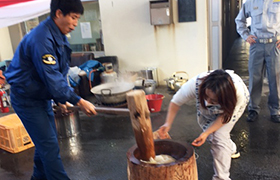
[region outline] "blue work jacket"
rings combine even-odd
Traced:
[[[56,102],[64,103],[67,101],[75,105],[81,98],[73,92],[73,89],[68,84],[67,79],[67,75],[69,68],[69,63],[71,56],[71,51],[69,44],[65,35],[61,33],[58,27],[55,23],[52,18],[48,17],[45,21],[42,22],[28,34],[23,39],[19,45],[11,62],[7,70],[4,74],[8,83],[10,84],[12,93],[27,98],[39,100],[48,100],[52,99]]]

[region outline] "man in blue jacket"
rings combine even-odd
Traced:
[[[63,166],[59,152],[59,148],[56,131],[54,116],[51,102],[52,98],[58,104],[67,112],[66,102],[79,106],[88,116],[96,114],[94,105],[75,94],[69,86],[67,80],[68,67],[71,53],[67,39],[65,35],[74,30],[77,25],[78,20],[83,13],[84,9],[80,0],[51,0],[51,13],[49,17],[24,37],[18,47],[11,63],[5,74],[6,79],[11,86],[11,93],[10,95],[13,108],[23,123],[31,138],[35,145],[34,164],[34,171],[31,180],[69,180]]]

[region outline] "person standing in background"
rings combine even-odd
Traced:
[[[269,88],[268,106],[271,114],[271,121],[278,123],[280,123],[280,48],[280,0],[247,0],[243,5],[235,20],[237,31],[244,40],[250,44],[249,69],[249,84],[250,100],[248,108],[249,112],[247,119],[248,122],[252,122],[256,120],[260,111],[259,102],[260,104],[261,99],[263,80],[265,73],[267,73]],[[246,25],[248,17],[251,17],[251,31]]]
[[[69,44],[65,35],[74,30],[78,23],[78,21],[84,10],[81,0],[52,0],[50,6],[51,12],[49,17],[26,35],[20,43],[11,62],[5,74],[7,81],[11,86],[11,92],[10,96],[12,105],[16,113],[21,120],[35,145],[34,164],[33,174],[30,180],[70,180],[64,169],[59,152],[59,146],[57,138],[57,134],[55,125],[54,114],[52,107],[52,99],[61,106],[63,111],[67,113],[67,102],[79,106],[83,112],[89,116],[96,113],[94,105],[75,94],[67,82],[67,76],[69,68],[69,63],[71,55],[71,51]]]

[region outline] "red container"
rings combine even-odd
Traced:
[[[155,112],[159,112],[161,110],[162,100],[164,99],[164,95],[160,94],[148,94],[150,95],[146,95],[146,96],[148,107],[151,113]]]

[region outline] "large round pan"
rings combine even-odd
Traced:
[[[122,103],[126,101],[126,93],[133,89],[134,88],[134,84],[133,83],[123,82],[113,82],[111,83],[107,83],[96,86],[91,89],[91,91],[101,103],[106,104],[115,104]]]

